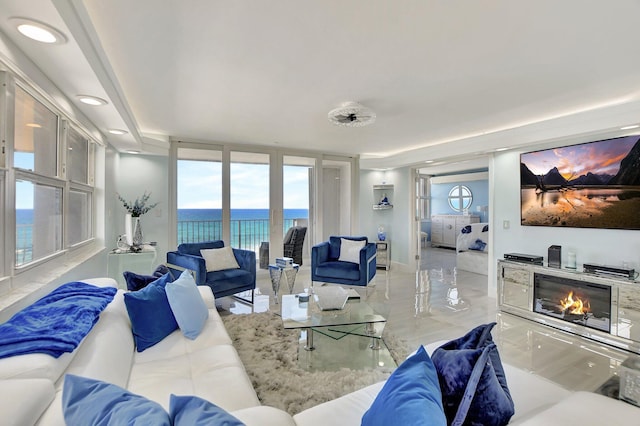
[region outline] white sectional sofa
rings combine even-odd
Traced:
[[[199,396],[223,408],[248,425],[273,425],[324,426],[332,424],[360,426],[362,416],[371,405],[384,383],[379,383],[306,410],[293,416],[279,409],[261,405],[215,307],[213,295],[208,287],[200,287],[200,292],[209,309],[209,317],[200,335],[194,340],[186,339],[178,329],[160,342],[140,353],[136,352],[122,290],[118,290],[114,299],[102,313],[98,322],[76,350],[59,358],[36,354],[0,359],[0,411],[3,425],[65,425],[62,410],[62,385],[66,373],[93,378],[117,385],[157,402],[167,410],[170,394]],[[505,364],[505,370],[509,387],[514,400],[516,413],[510,424],[535,425],[566,425],[568,415],[572,424],[589,425],[621,425],[636,424],[640,418],[640,408],[600,395],[584,392],[573,393],[549,381]],[[97,285],[116,286],[115,281],[108,279],[94,279],[84,281]],[[429,353],[445,342],[437,342],[425,346]]]
[[[532,426],[565,426],[569,424],[584,426],[625,426],[640,423],[640,408],[612,398],[589,392],[571,392],[550,381],[507,364],[503,364],[509,388],[515,407],[515,413],[508,424]],[[328,402],[315,406],[293,416],[297,426],[325,426],[339,420],[339,424],[345,426],[360,426],[362,416],[371,405],[385,383],[381,382]],[[426,352],[431,353],[447,341],[442,341],[425,345]]]
[[[261,405],[214,304],[214,298],[209,286],[200,286],[200,291],[209,309],[209,317],[200,335],[196,340],[186,339],[178,329],[156,345],[141,352],[136,352],[122,290],[118,290],[114,299],[101,314],[98,322],[76,350],[56,359],[48,355],[33,354],[0,359],[0,409],[3,424],[28,425],[64,425],[62,406],[62,387],[66,373],[93,378],[117,385],[155,401],[168,410],[170,394],[199,396],[223,408],[248,425],[295,425],[290,415],[278,409]],[[118,287],[114,280],[106,278],[83,280],[94,285]]]

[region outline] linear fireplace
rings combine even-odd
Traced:
[[[611,286],[570,279],[569,278],[538,273],[534,273],[533,292],[533,311],[569,322],[609,333],[611,329]]]

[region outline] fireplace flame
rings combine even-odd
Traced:
[[[583,315],[590,311],[590,305],[588,300],[583,301],[579,296],[574,299],[574,294],[572,290],[566,298],[562,299],[560,302],[563,311],[569,311],[569,313],[574,314]]]

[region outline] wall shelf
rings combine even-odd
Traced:
[[[388,210],[393,208],[393,205],[389,204],[387,205],[383,205],[375,204],[371,207],[373,207],[373,210]]]
[[[393,205],[391,203],[391,199],[393,194],[394,184],[379,184],[377,185],[373,185],[373,192],[375,200],[380,200],[384,197],[387,197],[388,204],[373,204],[373,210],[388,210],[393,208]]]

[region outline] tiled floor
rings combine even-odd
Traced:
[[[619,365],[629,354],[624,351],[576,337],[558,330],[507,314],[500,314],[496,308],[496,299],[487,295],[487,276],[455,270],[455,253],[452,249],[423,249],[423,259],[420,268],[414,273],[380,270],[368,288],[359,290],[367,301],[383,305],[388,313],[388,327],[391,332],[416,347],[423,343],[456,338],[477,325],[493,321],[498,322],[492,333],[504,361],[552,380],[571,390],[594,390],[617,372]],[[252,311],[278,310],[274,305],[270,279],[267,271],[259,270],[256,303],[251,307],[227,297],[217,302],[223,311],[237,313],[247,313]],[[301,292],[310,285],[309,265],[305,264],[301,268],[296,279],[294,292]]]

